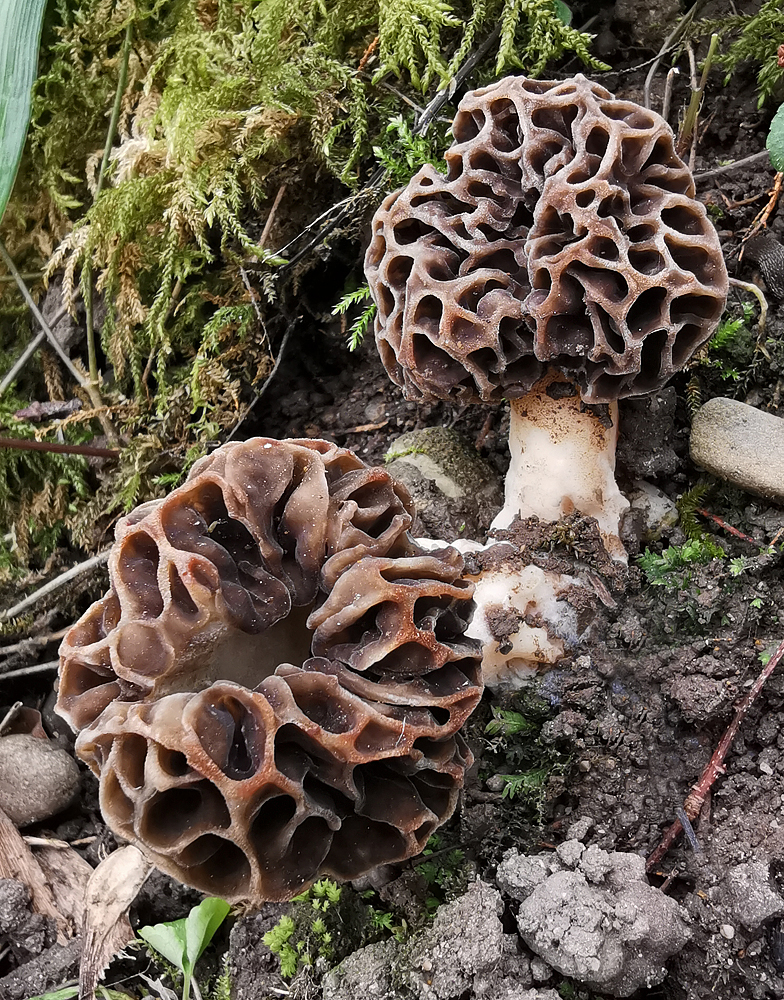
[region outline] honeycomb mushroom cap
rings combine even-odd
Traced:
[[[452,813],[470,754],[459,731],[481,696],[478,644],[464,637],[473,588],[461,579],[462,558],[452,549],[426,554],[408,536],[413,511],[409,495],[382,469],[366,467],[353,453],[322,441],[255,439],[224,446],[194,466],[186,483],[164,499],[144,504],[120,522],[109,562],[111,589],[70,629],[63,641],[57,710],[78,732],[76,751],[99,777],[101,811],[115,834],[139,845],[157,866],[191,886],[233,900],[288,899],[322,874],[347,879],[420,852],[431,832]]]
[[[650,392],[662,386],[711,335],[724,308],[729,283],[717,235],[695,193],[691,173],[675,152],[672,131],[658,114],[621,99],[580,75],[560,82],[510,77],[464,96],[453,124],[454,143],[446,154],[446,177],[429,164],[420,169],[406,188],[388,196],[375,215],[364,268],[378,309],[375,325],[378,348],[389,375],[411,399],[435,398],[490,402],[523,397],[550,368],[578,384],[584,401],[598,403]]]

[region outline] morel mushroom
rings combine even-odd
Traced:
[[[185,484],[163,499],[142,505],[119,523],[109,563],[111,589],[70,629],[63,642],[57,711],[78,731],[76,751],[99,777],[101,810],[112,831],[142,848],[156,865],[188,885],[235,900],[285,900],[322,874],[345,880],[420,852],[432,831],[451,815],[471,756],[459,730],[481,697],[478,644],[465,636],[472,586],[461,578],[463,560],[455,550],[426,554],[407,534],[413,507],[405,489],[381,469],[367,467],[351,452],[321,441],[255,439],[224,446],[194,466]]]
[[[618,398],[646,394],[662,386],[712,334],[724,308],[729,283],[717,237],[702,205],[695,200],[693,177],[674,149],[672,131],[661,117],[579,76],[558,83],[511,77],[465,96],[453,123],[455,141],[446,154],[447,176],[426,164],[403,190],[389,195],[377,211],[364,267],[378,309],[375,328],[378,347],[389,376],[414,400],[450,399],[460,402],[511,400],[510,461],[505,505],[492,527],[506,527],[518,516],[554,521],[575,511],[596,518],[607,551],[619,561],[627,557],[619,536],[620,517],[628,506],[614,479]],[[541,655],[545,661],[560,654],[556,648]]]

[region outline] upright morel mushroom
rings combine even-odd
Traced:
[[[119,522],[110,561],[111,589],[69,631],[63,641],[57,710],[78,732],[76,751],[100,778],[101,811],[115,834],[139,845],[155,864],[190,886],[234,900],[289,899],[322,874],[347,879],[420,852],[432,831],[451,815],[471,756],[459,731],[481,696],[478,644],[463,635],[473,602],[458,552],[425,553],[407,534],[413,511],[407,492],[382,469],[368,468],[353,453],[322,441],[253,440],[224,446],[194,466],[186,483],[166,498],[143,505]]]
[[[672,130],[659,115],[614,96],[580,75],[557,83],[511,77],[465,96],[453,123],[454,143],[446,154],[446,177],[427,164],[404,189],[388,196],[376,214],[365,264],[371,291],[377,304],[376,339],[385,369],[411,400],[511,401],[510,462],[505,505],[492,527],[507,527],[517,515],[552,521],[575,511],[596,518],[607,551],[618,561],[627,557],[619,536],[620,519],[628,504],[614,480],[618,398],[650,393],[663,385],[711,335],[723,311],[729,282],[717,237],[702,205],[695,200],[693,177],[674,149]],[[531,658],[549,662],[564,653],[561,641]],[[525,585],[520,601],[528,608]]]

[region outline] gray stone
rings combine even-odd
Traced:
[[[50,818],[73,803],[78,796],[80,781],[79,768],[71,755],[48,741],[31,735],[15,734],[0,738],[0,806],[14,823],[21,827]]]
[[[545,880],[551,872],[550,858],[546,855],[525,856],[512,849],[506,853],[497,869],[496,882],[501,889],[514,899],[521,901],[527,898],[535,888]]]
[[[538,884],[522,903],[518,913],[518,926],[524,942],[549,965],[558,971],[602,992],[621,997],[629,996],[642,986],[650,987],[662,981],[667,973],[663,963],[686,943],[690,935],[677,902],[649,885],[645,879],[645,864],[641,857],[620,852],[607,853],[596,848],[584,851],[577,871],[557,871]],[[602,883],[589,885],[583,863],[593,879],[598,879],[602,867],[607,870]]]
[[[442,427],[431,427],[407,433],[393,441],[386,455],[388,471],[407,486],[412,495],[425,535],[450,541],[460,538],[483,539],[491,522],[503,503],[503,484],[498,472],[478,455],[475,448],[456,431]]]
[[[557,846],[556,850],[556,854],[561,863],[566,867],[573,868],[577,866],[584,851],[584,845],[575,839],[570,839]]]
[[[712,474],[750,492],[776,500],[784,500],[784,419],[735,400],[719,397],[708,401],[696,414],[692,423],[690,442],[691,459]]]
[[[651,484],[641,480],[636,480],[633,485],[633,490],[627,494],[630,504],[631,513],[638,515],[642,542],[654,541],[660,538],[662,534],[677,525],[679,518],[679,514],[675,503],[660,490]]]
[[[772,889],[770,882],[769,863],[764,860],[754,860],[734,867],[727,872],[719,888],[718,899],[727,909],[737,923],[741,923],[750,931],[754,931],[764,922],[772,917],[784,915],[784,898]]]
[[[354,1000],[366,996],[383,998],[389,1000],[403,996],[429,1000],[450,1000],[473,989],[476,995],[501,1000],[526,1000],[525,992],[508,992],[512,986],[530,986],[532,982],[526,959],[510,950],[515,941],[504,933],[500,917],[504,906],[500,893],[486,883],[476,880],[463,896],[439,908],[432,923],[403,944],[389,940],[360,949],[327,974],[322,984],[324,1000]]]
[[[322,981],[323,1000],[356,1000],[363,997],[389,998],[393,996],[392,987],[392,977],[394,968],[399,956],[400,946],[393,938],[361,948],[346,958],[339,966],[328,973]]]
[[[422,1000],[451,1000],[471,988],[475,977],[493,969],[501,959],[504,952],[504,934],[500,916],[504,908],[500,893],[486,883],[476,880],[465,895],[439,908],[431,926],[419,933],[405,948],[406,987]]]

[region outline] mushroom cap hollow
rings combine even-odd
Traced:
[[[446,176],[425,164],[404,189],[388,195],[376,213],[364,267],[377,311],[374,332],[387,373],[409,398],[491,402],[522,397],[549,371],[556,370],[578,386],[585,403],[601,403],[658,390],[712,334],[725,305],[729,280],[717,236],[702,204],[696,201],[692,173],[675,152],[672,130],[658,114],[617,98],[581,75],[560,82],[511,77],[465,95],[453,123],[454,142],[446,154]]]
[[[194,465],[186,482],[164,499],[144,504],[119,522],[109,562],[111,589],[71,628],[63,639],[57,710],[78,733],[75,750],[99,778],[101,810],[115,834],[138,845],[157,866],[190,886],[236,901],[287,900],[323,874],[346,880],[420,852],[432,831],[451,815],[471,756],[459,730],[482,696],[478,644],[463,635],[473,607],[471,585],[461,579],[463,560],[453,548],[427,554],[407,534],[413,513],[409,495],[384,469],[366,467],[353,453],[323,441],[257,439],[224,446]]]

